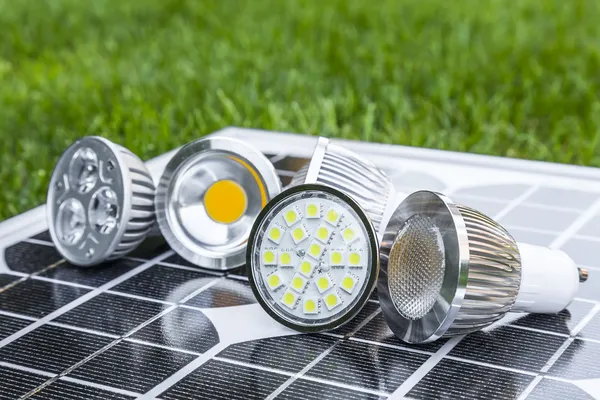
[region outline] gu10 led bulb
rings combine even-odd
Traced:
[[[543,247],[517,243],[503,227],[476,210],[454,203],[443,195],[427,191],[419,191],[407,197],[396,209],[386,227],[380,251],[381,271],[378,282],[378,293],[383,314],[387,323],[398,338],[409,343],[431,342],[439,338],[470,333],[485,327],[500,319],[509,311],[544,313],[556,313],[564,309],[573,299],[581,281],[587,280],[587,271],[577,268],[575,264],[564,252]]]
[[[360,205],[370,218],[376,230],[379,230],[387,206],[392,203],[395,191],[392,183],[385,173],[370,162],[353,152],[331,143],[329,139],[321,137],[318,141],[309,164],[301,168],[293,178],[289,186],[291,187],[301,184],[317,183],[329,186],[339,190],[350,196]]]
[[[264,206],[281,191],[281,183],[271,162],[259,151],[239,140],[221,137],[208,137],[190,143],[182,147],[169,162],[160,180],[156,196],[156,211],[160,231],[173,250],[191,263],[210,269],[227,270],[244,264],[247,241],[254,220]]]
[[[303,184],[287,189],[271,201],[258,216],[251,233],[247,253],[247,263],[250,284],[259,303],[275,320],[295,330],[305,332],[316,332],[333,329],[342,325],[354,317],[366,303],[375,285],[378,272],[378,243],[375,231],[367,215],[353,199],[339,190],[319,184]]]
[[[66,150],[58,161],[51,178],[47,198],[47,216],[51,237],[61,255],[70,263],[81,266],[90,266],[123,256],[137,247],[146,238],[155,220],[153,200],[155,192],[155,187],[150,175],[143,162],[135,155],[123,147],[103,138],[90,136],[77,141]]]

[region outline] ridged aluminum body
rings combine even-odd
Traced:
[[[113,144],[121,162],[121,168],[126,170],[126,172],[129,176],[131,199],[131,210],[121,239],[109,259],[113,259],[118,258],[132,251],[143,242],[150,232],[155,222],[155,210],[154,206],[155,186],[149,172],[140,158],[127,149],[119,145]]]
[[[376,231],[380,228],[385,210],[394,193],[394,187],[387,175],[369,161],[353,152],[331,143],[327,138],[320,138],[309,164],[301,168],[293,178],[289,186],[290,187],[306,183],[317,183],[326,185],[342,191],[351,197],[363,208],[370,218]]]
[[[521,261],[519,252],[516,242],[504,228],[490,218],[475,210],[461,205],[456,205],[464,221],[468,237],[469,258],[467,283],[463,302],[452,324],[443,336],[450,336],[466,334],[486,327],[503,317],[510,310],[516,299],[519,290],[521,279]]]
[[[390,328],[398,338],[408,343],[426,343],[445,337],[470,333],[490,325],[506,314],[514,304],[521,285],[521,259],[519,249],[515,241],[503,227],[480,212],[455,203],[444,195],[429,191],[418,191],[408,196],[395,210],[386,226],[380,248],[381,268],[378,284],[378,292],[383,315]],[[422,301],[428,304],[429,310],[411,314],[406,312],[402,296],[411,291],[417,296],[424,296]],[[441,283],[430,275],[438,269],[432,266],[434,258],[425,256],[433,254],[437,251],[443,254],[443,278]],[[427,276],[412,273],[410,280],[403,274],[411,265],[420,262],[430,263],[421,271],[429,271]],[[405,237],[408,228],[416,229],[411,235]],[[435,300],[433,306],[429,306],[429,299],[433,296]],[[427,224],[418,224],[414,221],[427,221]],[[412,245],[410,251],[405,250]]]

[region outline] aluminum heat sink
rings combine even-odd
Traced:
[[[376,231],[380,228],[386,207],[390,204],[395,192],[392,183],[386,174],[369,161],[355,153],[332,143],[328,138],[319,138],[310,162],[299,170],[290,183],[289,187],[307,183],[317,183],[332,187],[345,193],[354,199],[362,208],[370,218]]]
[[[588,272],[578,268],[564,252],[543,247],[517,243],[502,226],[478,211],[455,203],[443,195],[427,191],[419,191],[407,197],[393,213],[385,231],[380,249],[381,267],[378,283],[378,291],[385,320],[398,338],[409,343],[420,343],[433,341],[439,338],[469,333],[485,327],[500,319],[509,311],[556,313],[565,308],[573,299],[581,281],[586,281]]]

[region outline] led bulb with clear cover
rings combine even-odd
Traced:
[[[124,255],[136,248],[147,236],[155,220],[153,203],[155,188],[151,177],[143,162],[128,150],[104,138],[89,136],[78,140],[65,151],[55,167],[50,182],[47,199],[47,217],[51,236],[59,252],[71,263],[82,266],[92,266]]]
[[[480,212],[453,202],[444,195],[428,191],[419,191],[410,195],[396,208],[387,224],[380,250],[381,271],[378,282],[378,293],[383,314],[387,323],[398,338],[409,343],[421,343],[433,341],[439,338],[469,333],[487,327],[504,316],[508,311],[556,313],[562,310],[573,300],[580,281],[587,279],[587,271],[577,268],[574,262],[562,251],[515,242],[508,232],[500,225]]]
[[[362,308],[373,291],[378,272],[378,243],[376,233],[365,211],[350,197],[337,189],[317,184],[304,184],[289,188],[273,199],[258,216],[248,242],[247,261],[249,280],[255,295],[262,307],[277,321],[293,329],[304,332],[317,332],[337,328],[352,319]]]
[[[243,265],[248,237],[255,218],[269,200],[281,192],[281,183],[273,165],[260,151],[240,140],[224,137],[210,136],[187,144],[180,149],[167,165],[158,185],[156,199],[157,220],[162,234],[173,250],[193,264],[210,269],[227,270]]]

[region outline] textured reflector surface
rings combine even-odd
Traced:
[[[445,268],[444,246],[440,232],[431,219],[425,215],[417,214],[407,220],[400,230],[391,249],[388,270],[388,284],[391,298],[398,312],[407,319],[416,320],[424,317],[433,306],[442,286]]]

